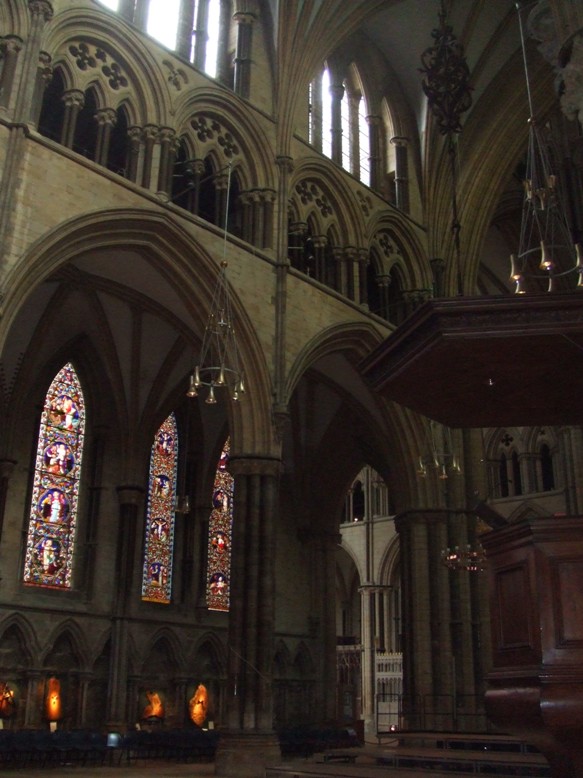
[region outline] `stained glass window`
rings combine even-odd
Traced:
[[[166,604],[171,603],[172,574],[174,537],[176,479],[178,456],[178,443],[176,419],[172,412],[158,429],[151,449],[145,539],[145,544],[142,586],[142,600]]]
[[[72,364],[68,363],[61,369],[52,382],[45,398],[39,432],[23,579],[25,584],[62,589],[69,589],[71,585],[76,523],[84,437],[85,417],[85,405],[80,382]]]
[[[230,454],[230,439],[227,439],[219,459],[214,481],[212,497],[212,510],[209,523],[208,567],[207,590],[207,602],[209,610],[229,611],[232,525],[232,509],[234,480],[227,468]]]

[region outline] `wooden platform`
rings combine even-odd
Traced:
[[[500,778],[519,776],[526,778],[545,778],[550,775],[550,769],[545,758],[540,754],[518,749],[514,751],[496,751],[485,747],[480,750],[466,747],[468,742],[472,745],[480,740],[471,739],[462,743],[456,738],[452,738],[449,746],[441,747],[420,744],[416,745],[399,745],[392,747],[370,746],[347,749],[336,749],[315,755],[312,761],[305,760],[266,769],[266,778],[309,778],[317,776],[341,776],[345,778],[379,778],[387,768],[398,770],[398,774],[408,774],[412,771],[419,775],[426,771],[433,775],[439,774],[450,775],[472,774],[496,776]],[[437,736],[426,733],[427,743]],[[445,739],[440,735],[440,743]]]

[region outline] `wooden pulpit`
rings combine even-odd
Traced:
[[[530,518],[487,533],[481,539],[487,558],[493,646],[493,670],[487,677],[486,708],[488,716],[495,725],[537,747],[549,760],[553,778],[573,778],[583,775],[583,516],[553,516]]]

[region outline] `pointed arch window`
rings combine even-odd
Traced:
[[[540,448],[540,463],[541,471],[542,491],[551,491],[555,489],[555,480],[552,456],[549,446],[544,442]]]
[[[310,83],[308,93],[308,140],[316,149],[337,162],[365,184],[370,186],[370,131],[367,117],[368,113],[366,99],[361,87],[356,88],[354,81],[359,79],[357,70],[354,65],[350,68],[351,78],[344,79],[341,85],[333,85],[329,68],[324,67],[316,79]],[[338,101],[336,111],[334,107],[334,101]]]
[[[46,395],[39,430],[23,579],[25,584],[60,589],[71,589],[72,576],[85,425],[85,401],[78,376],[72,364],[68,362],[55,376]]]
[[[175,415],[171,413],[156,432],[150,455],[150,462],[142,585],[142,600],[164,604],[171,603],[175,517],[175,505],[178,452],[178,436]]]
[[[230,594],[231,550],[232,533],[234,478],[228,471],[228,466],[230,454],[230,438],[228,438],[221,453],[214,480],[212,498],[212,508],[209,524],[207,591],[207,603],[209,610],[229,611]]]

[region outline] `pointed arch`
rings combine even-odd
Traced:
[[[12,613],[0,626],[0,644],[3,650],[2,661],[2,667],[12,669],[29,668],[36,665],[40,650],[34,630],[28,620],[18,613]]]
[[[71,589],[85,428],[85,402],[80,382],[72,363],[67,363],[54,378],[46,394],[39,429],[23,579],[25,584],[60,589]]]

